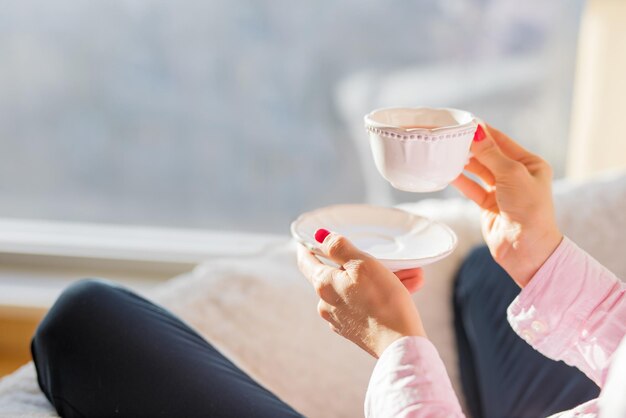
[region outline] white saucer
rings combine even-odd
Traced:
[[[370,254],[391,270],[395,271],[423,266],[447,257],[457,246],[457,238],[454,232],[445,224],[395,208],[387,208],[361,204],[351,205],[336,205],[322,208],[300,215],[291,225],[291,232],[294,238],[319,256],[323,256],[314,237],[316,231],[321,228],[346,236],[360,249]]]

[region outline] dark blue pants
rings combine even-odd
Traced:
[[[70,286],[55,303],[38,328],[32,342],[32,351],[40,387],[62,417],[103,416],[140,417],[300,417],[301,415],[253,380],[217,351],[192,329],[168,311],[125,289],[102,281],[86,280]]]
[[[31,344],[40,386],[61,416],[204,417],[294,417],[302,416],[253,380],[217,351],[193,330],[166,310],[120,287],[100,281],[86,280],[73,285],[64,292],[41,323]],[[551,361],[532,349],[512,331],[506,320],[506,308],[520,290],[493,260],[485,247],[474,251],[462,266],[457,279],[454,297],[455,321],[464,391],[473,418],[543,417],[597,397],[599,389],[580,372],[559,362]]]
[[[573,407],[598,396],[600,389],[581,372],[563,363],[548,359],[532,348],[512,330],[506,319],[506,308],[520,292],[519,287],[512,281],[506,272],[495,263],[486,247],[482,247],[473,251],[464,263],[458,275],[454,293],[455,327],[459,352],[462,383],[469,411],[474,418],[544,417]]]

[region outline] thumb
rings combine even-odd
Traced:
[[[514,160],[505,155],[489,132],[488,134],[481,125],[479,125],[475,134],[471,148],[474,158],[484,165],[486,167],[493,173],[497,180],[497,178],[512,172],[513,166],[520,164]]]
[[[342,266],[351,260],[366,259],[371,257],[357,248],[353,243],[343,236],[320,228],[315,235],[316,240],[321,243],[321,251],[330,259],[334,262]]]

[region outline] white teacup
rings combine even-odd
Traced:
[[[376,166],[381,175],[396,189],[412,192],[431,192],[443,189],[461,173],[469,159],[470,147],[479,122],[470,112],[460,110],[443,108],[382,108],[374,111],[365,116],[365,126],[369,133],[370,142]]]

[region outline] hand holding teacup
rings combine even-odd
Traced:
[[[461,173],[452,184],[482,209],[481,223],[483,236],[495,261],[505,270],[520,287],[525,287],[560,243],[563,236],[558,227],[556,220],[551,189],[552,172],[550,165],[542,158],[528,151],[503,133],[487,125],[479,127],[471,147],[473,155],[465,169],[479,178],[482,184]]]
[[[442,189],[451,183],[481,207],[483,236],[495,260],[507,271],[520,287],[526,286],[535,273],[560,242],[562,237],[555,220],[551,191],[551,169],[547,162],[526,150],[503,133],[491,127],[479,125],[477,119],[469,112],[452,109],[410,108],[387,108],[374,111],[364,117],[377,169],[397,189],[414,192],[429,192]],[[464,169],[481,178],[482,185],[462,174]]]

